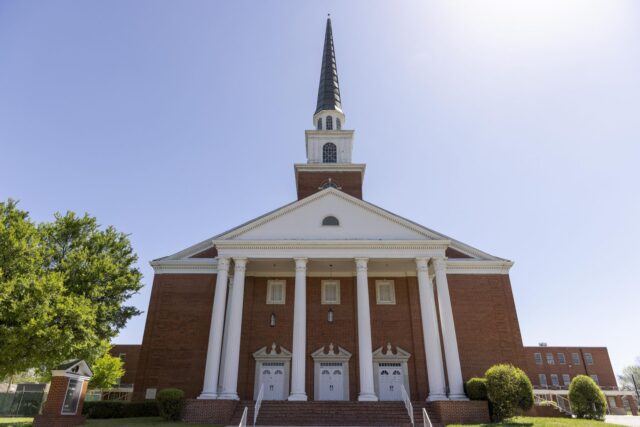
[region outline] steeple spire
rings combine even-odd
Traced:
[[[338,78],[332,32],[330,15],[327,19],[324,45],[320,79],[318,93],[316,113],[325,110],[336,110],[342,113]]]

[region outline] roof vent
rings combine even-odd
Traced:
[[[540,342],[539,345],[541,347],[547,347],[547,343],[545,342]]]

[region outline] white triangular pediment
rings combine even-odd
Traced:
[[[277,346],[274,342],[269,349],[265,346],[253,353],[253,356],[256,361],[284,361],[291,360],[291,352],[290,352],[280,345],[280,351],[277,351]]]
[[[333,343],[330,343],[327,349],[324,345],[311,354],[311,357],[316,361],[347,361],[351,358],[352,354],[340,346],[335,347]]]
[[[401,348],[397,346],[395,347],[396,351],[393,351],[393,347],[389,342],[386,347],[380,347],[376,350],[372,354],[374,362],[397,361],[407,361],[411,357],[410,353]]]
[[[439,238],[428,230],[361,200],[352,197],[338,190],[330,188],[257,219],[218,237],[221,240],[428,240]],[[330,215],[338,220],[339,225],[323,225],[323,220]]]

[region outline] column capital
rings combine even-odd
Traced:
[[[367,266],[369,258],[365,257],[356,257],[355,260],[357,271],[367,271]]]
[[[428,272],[428,264],[429,258],[427,257],[417,257],[415,258],[417,269],[420,272]]]
[[[230,263],[230,259],[227,257],[218,257],[217,263],[217,267],[218,271],[228,271]]]
[[[438,257],[436,258],[432,258],[432,262],[431,260],[433,266],[436,271],[442,271],[446,269],[446,257]]]
[[[295,262],[296,270],[301,269],[306,270],[306,266],[308,261],[308,258],[306,257],[297,257],[293,258]]]
[[[235,271],[244,270],[248,261],[249,260],[245,257],[234,257],[233,260],[235,264]]]

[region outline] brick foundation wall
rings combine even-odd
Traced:
[[[455,424],[471,424],[490,423],[490,418],[487,401],[436,401],[434,402],[428,402],[427,405],[436,415],[442,425]]]
[[[231,400],[208,400],[186,399],[181,420],[193,423],[213,423],[226,425],[230,423],[238,402]]]

